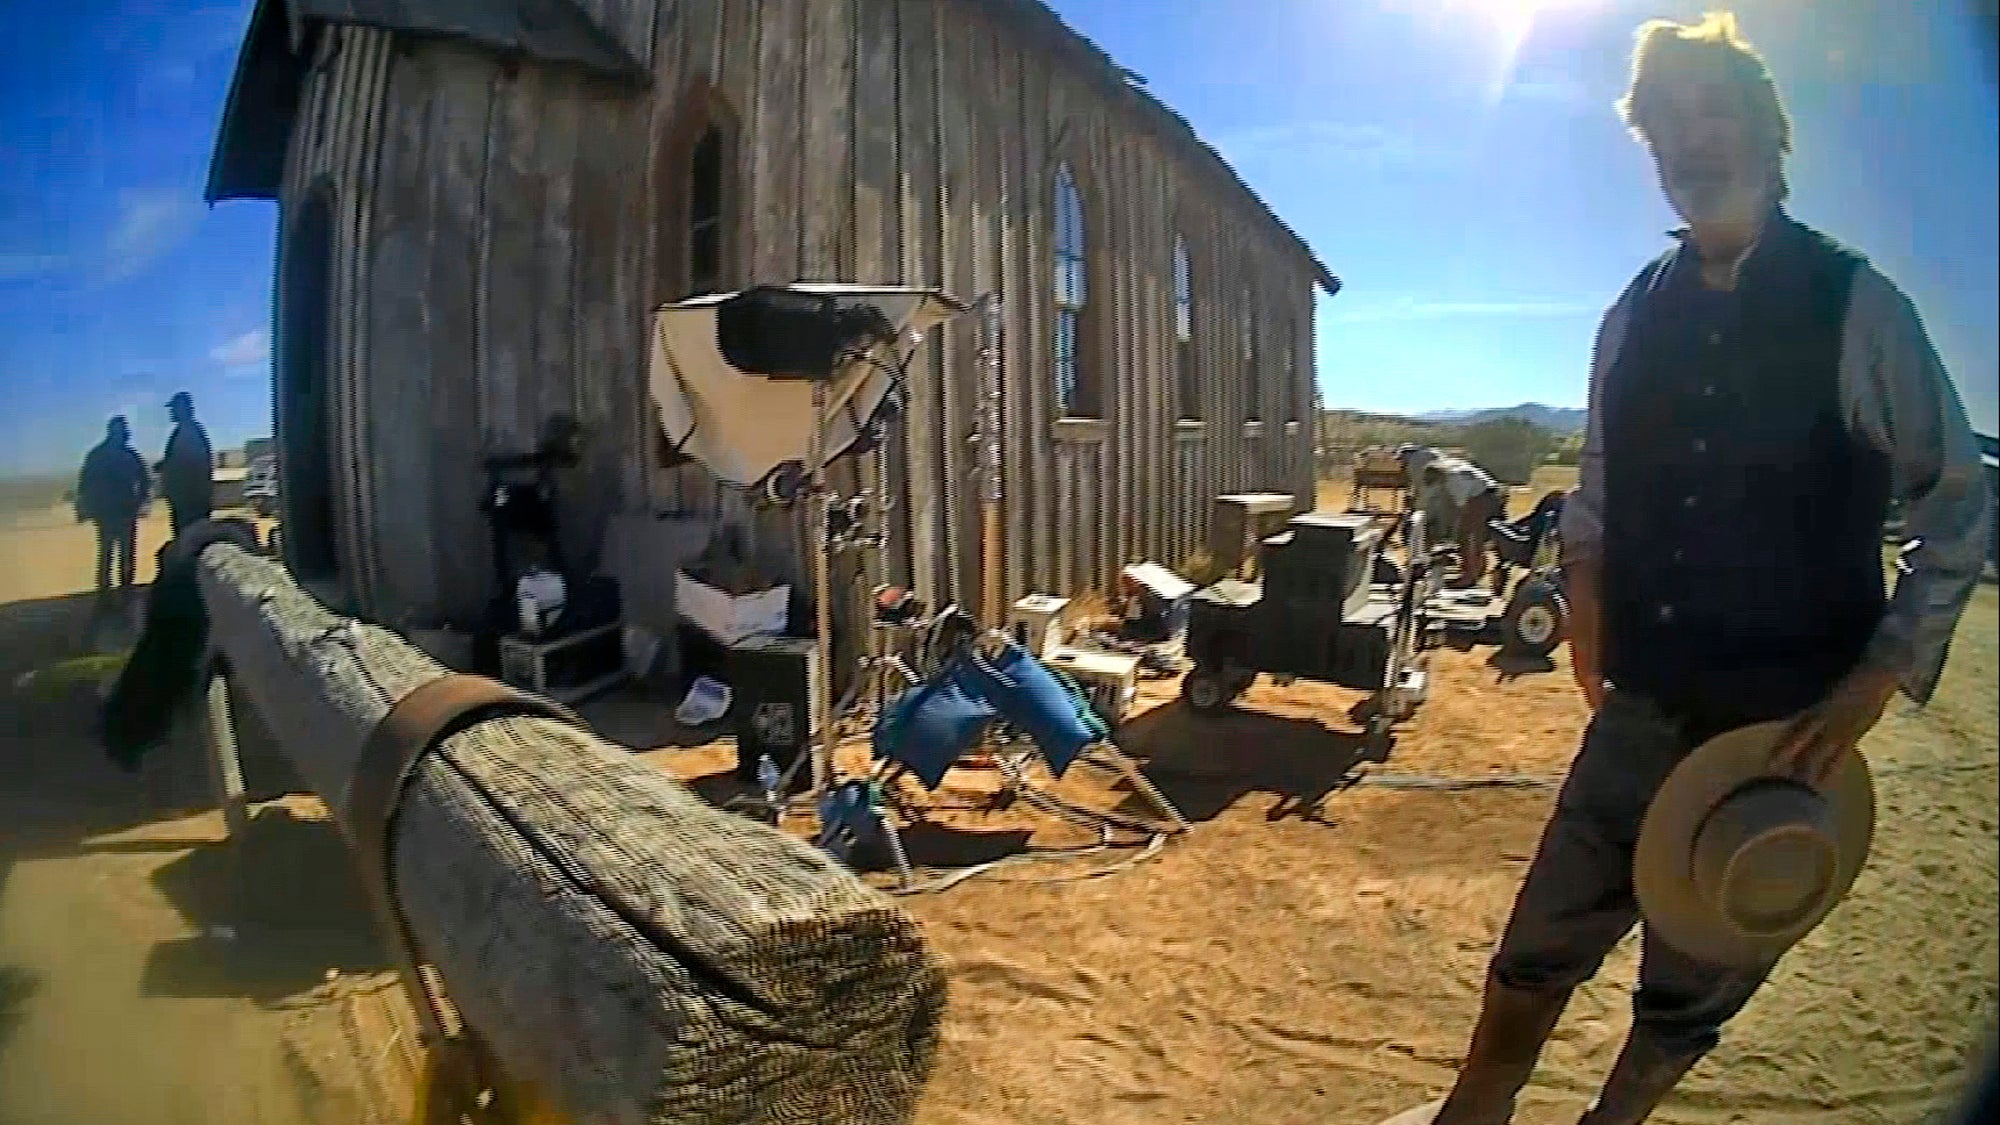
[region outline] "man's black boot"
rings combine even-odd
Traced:
[[[1635,1029],[1628,1037],[1597,1099],[1579,1120],[1579,1125],[1641,1125],[1704,1052],[1668,1048],[1642,1029]]]
[[[1542,992],[1509,987],[1489,976],[1481,1010],[1465,1060],[1450,1094],[1441,1104],[1401,1114],[1383,1125],[1509,1125],[1517,1098],[1532,1073],[1541,1050],[1568,1002],[1570,991]]]

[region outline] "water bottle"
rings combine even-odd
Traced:
[[[777,802],[777,792],[780,779],[780,772],[771,756],[767,753],[760,755],[757,765],[757,777],[766,801],[774,806]]]

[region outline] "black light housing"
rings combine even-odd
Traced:
[[[758,286],[725,299],[717,308],[716,328],[718,348],[726,362],[741,371],[774,379],[824,381],[834,378],[844,357],[894,337],[895,331],[883,313],[872,305],[845,305],[834,297],[775,286]]]

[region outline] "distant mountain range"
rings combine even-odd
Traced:
[[[1525,403],[1510,407],[1451,411],[1435,411],[1414,416],[1417,421],[1434,423],[1469,424],[1506,418],[1519,418],[1539,427],[1563,434],[1573,433],[1582,430],[1586,423],[1587,413],[1584,409],[1554,407],[1536,403]]]

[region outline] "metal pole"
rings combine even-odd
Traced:
[[[982,614],[987,627],[1000,628],[1005,620],[1002,538],[1002,500],[1003,496],[1002,427],[1003,389],[1000,352],[1002,335],[1002,299],[998,293],[990,292],[977,299],[982,314],[978,330],[978,351],[982,384],[982,398],[978,418],[978,457],[982,511]]]
[[[825,471],[824,434],[827,394],[826,381],[813,381],[813,429],[809,439],[808,460],[810,464],[807,511],[812,556],[817,654],[811,668],[809,737],[814,796],[825,793],[832,783],[832,734],[830,716],[830,662],[832,658],[832,614],[831,610],[830,547],[827,539],[829,490]]]
[[[205,745],[211,786],[223,815],[226,834],[233,841],[242,839],[247,829],[248,819],[246,792],[238,742],[235,735],[227,678],[218,670],[210,672],[203,699],[206,710]]]

